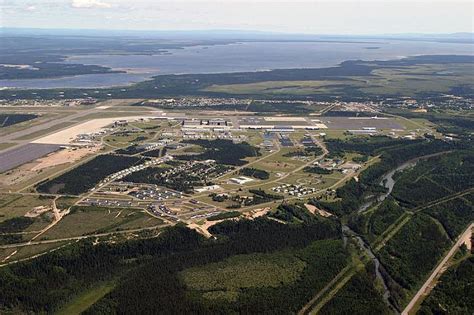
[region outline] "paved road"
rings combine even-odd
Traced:
[[[459,236],[457,241],[450,250],[447,254],[433,271],[429,277],[425,282],[406,307],[401,314],[406,315],[410,314],[414,306],[416,305],[420,298],[422,298],[425,293],[429,293],[428,289],[430,285],[436,277],[441,271],[443,267],[448,261],[456,252],[459,247],[464,243],[464,239],[466,238],[468,234],[472,233],[472,229],[474,228],[474,223],[471,223],[467,229]]]

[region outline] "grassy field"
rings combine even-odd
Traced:
[[[72,212],[64,217],[61,221],[42,236],[42,239],[50,239],[71,237],[97,233],[110,232],[118,230],[130,229],[157,225],[163,223],[160,219],[152,217],[138,210],[128,209],[105,208],[93,207],[75,207]]]
[[[348,86],[347,81],[329,80],[322,80],[318,81],[267,81],[245,84],[213,85],[203,90],[211,93],[212,92],[235,94],[286,94],[302,95],[323,93],[327,93],[335,88]],[[363,82],[355,81],[349,81],[351,85],[363,86]]]
[[[61,309],[54,314],[59,315],[76,315],[80,314],[88,309],[92,305],[108,293],[112,291],[115,286],[114,282],[107,282],[99,284],[74,298]]]
[[[46,122],[65,117],[64,113],[59,112],[55,111],[49,111],[45,112],[42,112],[37,118],[20,123],[11,125],[4,127],[0,128],[0,135],[6,135],[10,134],[30,128],[34,126],[40,125]],[[34,112],[34,108],[30,108],[26,109],[22,109],[14,112],[20,113],[27,114]]]
[[[418,65],[380,68],[373,71],[371,76],[358,77],[358,76],[346,77],[350,80],[340,80],[282,81],[266,81],[244,84],[212,85],[202,90],[208,92],[212,92],[243,95],[247,94],[252,95],[288,95],[343,94],[353,89],[369,94],[382,95],[400,95],[413,96],[419,93],[449,92],[450,88],[458,85],[463,82],[474,82],[474,64],[431,64],[427,63]]]
[[[104,138],[104,141],[108,144],[113,145],[111,146],[123,148],[128,146],[133,142],[137,142],[134,140],[138,137],[146,137],[146,139],[145,140],[149,138],[148,133],[144,132],[127,132],[127,134],[119,135],[118,134],[114,135],[109,135]]]
[[[69,244],[71,243],[69,242],[63,241],[65,242],[57,242],[50,244],[41,244],[37,245],[27,246],[16,248],[12,248],[11,251],[17,250],[17,253],[10,257],[6,262],[25,259],[29,258],[33,256],[45,253],[56,249]]]
[[[39,196],[29,195],[18,195],[2,194],[0,197],[0,222],[11,218],[16,217],[22,216],[33,208],[39,206],[48,206],[52,204],[52,199],[44,198],[40,198]]]
[[[217,297],[232,298],[237,296],[239,291],[246,288],[265,287],[276,287],[296,281],[307,264],[290,253],[282,252],[271,254],[260,254],[240,255],[234,256],[221,262],[208,264],[202,267],[191,268],[186,270],[181,273],[182,278],[187,286],[191,289],[209,293],[205,297]]]
[[[45,135],[52,133],[61,129],[63,129],[72,125],[74,123],[70,122],[63,122],[48,128],[44,129],[25,135],[15,139],[16,140],[28,140],[38,138]]]
[[[15,143],[0,143],[0,150],[4,150],[15,145]]]

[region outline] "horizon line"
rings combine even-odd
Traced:
[[[76,28],[26,27],[20,27],[0,26],[0,31],[4,30],[19,31],[62,31],[81,32],[79,31],[92,32],[139,33],[139,32],[152,33],[223,33],[237,33],[251,35],[285,35],[308,36],[318,36],[353,37],[373,36],[375,37],[386,36],[441,36],[464,35],[474,37],[474,32],[469,32],[465,31],[441,33],[437,32],[429,33],[425,32],[421,33],[412,32],[394,33],[361,33],[355,34],[333,33],[313,33],[291,32],[256,30],[230,29],[160,29],[109,29],[105,28],[101,29],[95,28]]]

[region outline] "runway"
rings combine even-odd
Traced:
[[[32,161],[50,153],[60,149],[62,146],[55,144],[45,144],[29,143],[13,149],[6,151],[0,153],[0,173],[7,171],[25,163]]]

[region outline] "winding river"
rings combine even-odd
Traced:
[[[380,195],[365,203],[359,208],[358,213],[362,212],[373,206],[377,203],[378,204],[385,200],[392,192],[396,181],[393,177],[398,172],[405,170],[414,166],[418,163],[418,161],[444,154],[448,152],[440,152],[433,154],[418,157],[410,160],[402,164],[384,175],[379,183],[388,189],[384,194]],[[383,298],[385,302],[394,312],[398,314],[400,313],[397,308],[392,302],[390,298],[391,294],[385,279],[380,272],[380,268],[381,264],[379,260],[373,252],[369,244],[358,234],[346,225],[342,225],[342,230],[344,237],[344,242],[347,243],[347,236],[357,240],[359,245],[367,254],[374,263],[376,276],[382,284],[384,289]]]
[[[390,298],[391,294],[385,279],[380,272],[380,268],[381,264],[379,260],[373,252],[369,245],[354,231],[344,224],[342,227],[343,234],[347,237],[350,237],[356,240],[361,248],[366,252],[369,257],[374,263],[376,277],[379,279],[384,291],[383,296],[384,301],[388,306],[391,310],[398,314],[400,313],[396,307],[392,302]]]

